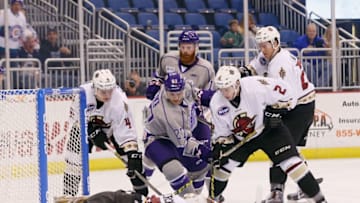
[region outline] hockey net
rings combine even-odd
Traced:
[[[66,160],[69,159],[77,160],[78,172],[82,179],[79,183],[74,180],[66,180],[70,181],[67,185],[72,185],[79,188],[78,194],[88,195],[88,152],[84,129],[85,127],[84,115],[85,107],[85,95],[80,89],[41,89],[39,90],[0,90],[0,186],[1,202],[53,202],[53,197],[63,195],[64,188],[64,172],[67,166]],[[68,144],[70,135],[73,139],[73,143]],[[73,152],[78,153],[69,153],[69,150]]]

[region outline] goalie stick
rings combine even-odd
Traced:
[[[141,174],[137,171],[135,170],[134,172],[137,177],[153,190],[157,195],[161,196],[164,194],[161,192],[151,183]],[[110,151],[120,160],[126,165],[127,165],[127,163],[116,150],[113,149],[109,144],[105,142],[105,144],[106,148]]]

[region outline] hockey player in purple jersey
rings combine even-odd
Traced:
[[[193,31],[183,31],[179,37],[179,52],[170,52],[166,54],[161,57],[159,67],[156,72],[153,80],[149,84],[146,95],[148,99],[152,99],[159,90],[162,83],[167,73],[172,72],[177,72],[181,74],[187,81],[191,81],[194,87],[205,90],[212,89],[213,87],[213,81],[215,74],[212,64],[208,61],[202,58],[197,55],[199,39],[199,36]]]
[[[213,137],[213,161],[214,165],[210,187],[210,202],[222,202],[218,199],[225,188],[232,171],[237,167],[242,167],[252,153],[259,149],[265,152],[272,162],[280,167],[287,175],[293,179],[307,196],[308,198],[317,203],[325,203],[326,201],[317,182],[307,166],[299,155],[296,146],[288,129],[282,122],[281,117],[294,107],[297,102],[297,98],[294,93],[295,92],[288,83],[283,80],[257,76],[241,78],[239,70],[235,67],[229,66],[223,66],[218,71],[215,78],[215,85],[218,89],[212,98],[210,104],[210,109],[212,113],[213,122],[215,126]],[[235,151],[226,156],[222,156],[230,149]]]
[[[164,83],[147,110],[147,118],[145,122],[145,132],[144,143],[145,147],[144,166],[149,167],[157,167],[164,175],[169,182],[174,191],[181,196],[190,193],[200,193],[204,184],[204,179],[209,169],[207,161],[210,156],[210,130],[208,126],[202,123],[198,122],[197,117],[196,109],[198,97],[192,88],[178,72],[167,73]]]

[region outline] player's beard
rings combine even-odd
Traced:
[[[180,53],[180,59],[181,63],[187,65],[191,65],[195,60],[195,52],[191,54],[183,54],[181,51]]]

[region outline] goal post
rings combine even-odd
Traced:
[[[86,125],[85,120],[86,100],[84,91],[78,88],[70,89],[44,89],[0,90],[0,190],[2,202],[39,202],[44,203],[53,201],[53,197],[63,195],[64,189],[64,173],[68,168],[67,160],[76,160],[77,172],[81,178],[80,183],[76,180],[66,180],[71,182],[66,185],[74,185],[78,190],[78,195],[89,195],[89,189],[88,179],[89,173],[88,148],[85,129]]]

